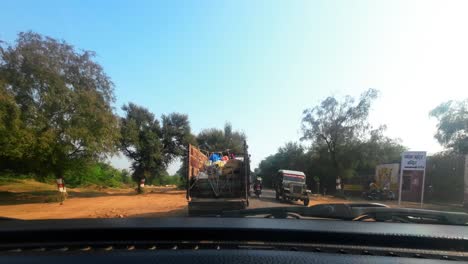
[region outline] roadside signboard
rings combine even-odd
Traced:
[[[421,192],[421,206],[422,208],[424,197],[425,174],[426,164],[426,151],[408,151],[402,153],[401,165],[400,167],[399,188],[398,203],[400,206],[401,202],[403,182],[403,173],[406,171],[419,171],[422,175],[422,180],[420,194]],[[414,179],[414,183],[418,183],[418,179]]]
[[[402,156],[402,170],[425,170],[426,164],[426,152],[422,151],[412,151],[408,152],[404,152]]]

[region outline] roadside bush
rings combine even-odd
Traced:
[[[100,163],[89,164],[73,170],[67,171],[64,176],[67,186],[72,187],[94,185],[106,187],[122,187],[124,182],[121,171],[112,167],[111,165],[104,163],[98,162]]]
[[[5,172],[0,172],[0,185],[5,184],[17,182],[20,180],[31,179],[35,179],[35,175],[33,174],[19,174],[8,171],[3,171]]]
[[[172,185],[179,186],[180,184],[180,176],[176,175],[178,174],[172,176],[167,174],[165,174],[158,177],[154,178],[152,182],[150,184],[156,185],[159,186]]]
[[[123,184],[132,186],[136,184],[135,183],[132,179],[131,175],[129,171],[125,169],[123,169],[120,174],[121,176],[121,181]]]

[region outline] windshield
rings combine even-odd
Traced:
[[[223,216],[226,211],[272,208],[309,208],[324,204],[385,205],[378,209],[379,215],[400,214],[387,221],[403,222],[432,217],[430,212],[398,211],[403,208],[465,213],[468,207],[468,74],[467,1],[399,1],[349,0],[285,1],[129,1],[105,2],[83,1],[20,1],[2,2],[0,10],[0,180],[0,218],[35,219]],[[310,217],[321,210],[290,209]],[[346,221],[351,218],[320,213],[320,217]],[[361,209],[354,209],[353,220],[360,219]],[[367,216],[366,221],[384,221]]]
[[[302,183],[305,182],[305,178],[300,176],[284,176],[283,179],[283,181],[289,181],[298,182]]]

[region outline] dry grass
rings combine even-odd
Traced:
[[[30,179],[19,179],[0,185],[0,192],[13,192],[17,193],[22,192],[46,191],[53,191],[57,190],[55,185],[40,182]]]

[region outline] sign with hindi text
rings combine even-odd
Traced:
[[[406,151],[408,152],[403,152],[402,156],[402,160],[401,167],[402,165],[402,170],[420,170],[424,171],[426,166],[426,152],[424,151]]]

